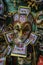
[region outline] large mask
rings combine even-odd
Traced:
[[[29,36],[31,32],[32,28],[31,27],[31,23],[30,22],[26,22],[22,24],[18,22],[16,24],[15,22],[14,29],[14,30],[16,37],[20,38],[20,39],[23,43]]]

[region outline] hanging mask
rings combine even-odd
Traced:
[[[43,21],[43,11],[40,11],[37,15],[36,23],[39,24]]]
[[[43,11],[40,11],[37,15],[36,23],[37,23],[38,28],[43,28]]]

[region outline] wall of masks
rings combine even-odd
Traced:
[[[42,64],[43,65],[43,0],[37,0],[39,1],[35,0],[28,0],[30,1],[26,0],[0,0],[0,65],[41,65]]]

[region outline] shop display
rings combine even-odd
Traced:
[[[43,61],[42,63],[43,59],[43,0],[0,0],[0,65],[43,65]]]

